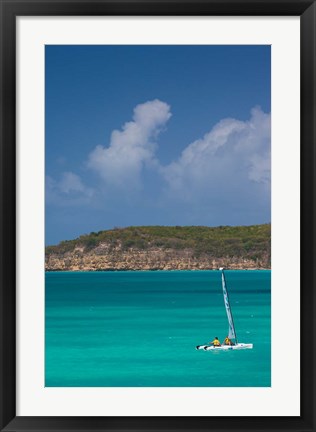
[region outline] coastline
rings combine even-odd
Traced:
[[[169,273],[182,271],[180,272],[196,272],[213,271],[217,271],[217,269],[213,269],[195,270],[197,269],[189,270],[159,270],[155,269],[149,270],[134,270],[130,269],[118,270],[114,269],[94,270],[46,270],[45,268],[45,273],[94,273],[127,272],[138,272],[147,273],[145,272],[151,273],[156,272]],[[246,269],[248,268],[242,269],[232,269],[228,268],[224,270],[231,271],[250,271],[248,272],[257,271],[271,271],[271,268],[256,268]]]
[[[70,272],[68,273],[77,272],[85,272],[89,273],[102,272],[175,272],[179,271],[190,272],[215,271],[213,272],[219,271],[219,268],[205,268],[201,269],[193,268],[188,268],[184,269],[174,268],[163,269],[157,268],[105,268],[92,269],[86,268],[74,268],[70,269],[64,268],[45,268],[45,272],[49,273],[60,272]],[[229,267],[225,267],[225,270],[240,271],[271,271],[271,267],[254,267],[246,268],[248,267],[240,268],[234,268],[227,266]]]
[[[99,272],[181,272],[195,272],[210,271],[215,272],[220,270],[218,269],[211,268],[207,269],[154,269],[156,268],[150,269],[134,269],[130,268],[120,269],[111,268],[94,270],[88,269],[46,269],[45,267],[45,272],[49,273],[60,272],[69,272],[67,273],[80,272],[92,273]],[[255,268],[234,268],[226,267],[225,270],[230,271],[271,271],[271,268],[265,268],[261,267]]]
[[[216,227],[145,226],[121,228],[83,235],[76,239],[62,242],[58,245],[45,247],[45,270],[50,271],[133,271],[216,270],[221,267],[234,270],[271,269],[270,223],[262,225],[233,227],[226,226]]]
[[[133,271],[169,271],[184,270],[188,271],[211,270],[217,270],[221,267],[233,270],[249,270],[270,269],[270,261],[268,257],[264,259],[251,259],[243,257],[217,257],[205,255],[197,257],[184,252],[170,250],[162,252],[162,250],[157,251],[130,251],[105,254],[85,253],[82,251],[72,252],[60,255],[54,254],[46,256],[45,265],[45,270],[50,271]]]

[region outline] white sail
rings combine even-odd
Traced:
[[[226,286],[226,283],[223,269],[221,269],[222,273],[222,284],[224,300],[228,321],[229,325],[228,336],[230,339],[234,339],[237,344],[237,339],[234,325],[233,318],[231,310],[230,305],[228,294]]]
[[[196,346],[196,350],[212,351],[216,351],[225,350],[223,351],[232,350],[236,350],[253,349],[253,344],[249,343],[238,343],[232,314],[230,306],[229,298],[223,268],[218,269],[222,272],[222,285],[224,300],[225,307],[227,315],[229,327],[228,332],[228,337],[234,340],[233,344],[214,346],[213,344],[201,345]]]

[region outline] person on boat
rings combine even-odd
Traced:
[[[223,345],[233,345],[232,341],[231,340],[227,335],[223,343]]]
[[[220,341],[219,342],[218,337],[214,337],[216,338],[211,342],[209,343],[215,347],[217,346],[221,346]]]

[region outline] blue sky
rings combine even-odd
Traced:
[[[134,225],[246,225],[270,222],[270,115],[271,107],[270,46],[45,46],[45,124],[46,176],[46,244],[54,244],[92,231]]]

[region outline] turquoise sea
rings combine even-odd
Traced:
[[[265,387],[271,385],[271,271],[225,271],[238,341],[255,344],[253,350],[235,351],[203,351],[194,349],[196,345],[206,343],[217,335],[221,341],[227,334],[228,327],[221,286],[221,275],[219,271],[147,271],[83,272],[46,272],[45,327],[45,383],[47,387],[197,387]]]

